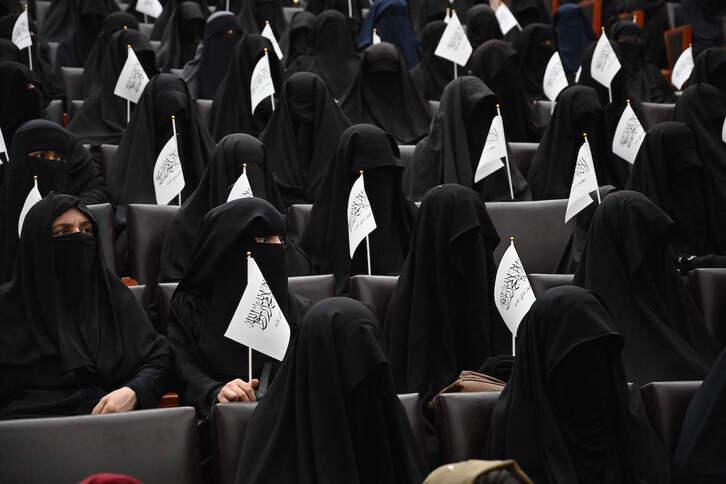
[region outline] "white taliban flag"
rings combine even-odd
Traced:
[[[162,205],[166,205],[175,197],[181,193],[185,186],[185,181],[177,145],[176,135],[174,134],[165,145],[159,154],[156,161],[153,172],[153,180],[157,204]]]
[[[598,191],[598,184],[593,160],[588,141],[586,139],[578,153],[567,207],[565,217],[565,224],[574,216],[589,205],[593,201],[589,194],[593,191]]]
[[[554,103],[559,93],[569,85],[559,53],[555,51],[548,62],[543,79],[543,89],[544,93],[550,101]]]
[[[580,66],[577,71],[575,77],[575,83],[579,83],[580,78],[582,70],[582,66]]]
[[[129,46],[127,50],[128,52],[127,58],[118,79],[114,92],[115,95],[134,103],[138,103],[143,91],[148,83],[149,79],[144,70],[133,49]]]
[[[22,233],[22,228],[27,214],[32,207],[37,203],[43,199],[39,191],[37,181],[37,177],[34,177],[34,186],[29,192],[25,200],[19,216],[18,227],[18,236],[20,237]]]
[[[616,128],[612,144],[612,152],[632,164],[634,163],[640,148],[644,140],[646,133],[643,127],[632,108],[629,101],[628,101]]]
[[[362,173],[352,186],[348,201],[347,212],[350,257],[352,258],[358,245],[364,239],[377,228],[371,205],[366,193]]]
[[[474,177],[474,184],[505,166],[500,159],[507,156],[507,148],[505,134],[502,119],[500,115],[496,115],[492,120],[488,134]]]
[[[237,199],[254,197],[250,183],[246,173],[246,165],[244,165],[242,173],[233,186],[228,197],[226,201],[229,202]]]
[[[275,91],[274,84],[271,75],[268,53],[266,52],[258,61],[253,70],[250,83],[250,90],[251,110],[253,114],[259,103],[269,96],[274,95]]]
[[[265,38],[269,39],[274,49],[278,59],[283,60],[283,53],[276,39],[273,31],[270,25],[269,21],[265,21],[265,26],[260,34]]]
[[[454,11],[442,35],[435,51],[435,55],[451,61],[464,67],[468,61],[473,49],[461,24],[455,11]]]
[[[621,64],[617,57],[603,29],[603,31],[597,43],[591,60],[590,71],[593,78],[598,82],[604,86],[610,88],[611,82],[614,77],[621,68]]]
[[[373,45],[381,43],[381,39],[380,36],[378,36],[376,27],[373,30],[372,37],[372,41]]]
[[[726,117],[722,128],[722,140],[725,144],[726,143]],[[1,137],[1,132],[0,135]]]
[[[496,306],[512,335],[516,335],[519,324],[536,299],[519,256],[514,245],[515,241],[511,240],[510,245],[504,253],[498,267],[495,279],[494,290],[494,298]]]
[[[21,50],[30,47],[32,44],[31,34],[29,28],[29,22],[27,9],[19,15],[14,25],[12,33],[12,42]]]
[[[9,154],[8,154],[6,145],[1,128],[0,130],[0,154],[5,154],[5,161],[9,162]],[[0,159],[0,165],[4,164],[3,163],[3,159],[1,157]]]
[[[691,46],[690,46],[680,54],[674,66],[671,75],[671,82],[677,90],[681,90],[686,81],[690,78],[694,65],[694,60]]]
[[[289,325],[264,277],[254,259],[248,255],[247,262],[247,284],[237,307],[224,336],[239,343],[278,360],[283,361],[289,342],[290,336]]]
[[[158,18],[161,14],[163,10],[163,7],[159,0],[137,0],[136,7],[136,11],[145,15],[150,16],[154,18]]]
[[[506,4],[502,2],[499,6],[495,11],[495,15],[497,20],[499,24],[502,35],[506,35],[510,30],[516,27],[520,30],[522,30],[516,18]]]

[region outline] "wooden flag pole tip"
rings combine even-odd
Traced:
[[[514,236],[510,236],[509,238],[511,243],[512,242],[514,241]]]
[[[583,138],[584,136],[585,141],[587,141],[587,133],[585,133],[587,132],[583,133]]]
[[[124,25],[123,28],[123,30],[127,31],[128,30],[128,26],[126,25]]]
[[[363,170],[359,170],[361,171],[359,172],[362,177],[364,173],[364,171]]]
[[[266,55],[268,51],[268,50],[265,46],[264,51]]]
[[[630,104],[630,99],[626,99],[626,102],[629,106]]]
[[[500,107],[500,104],[497,103],[496,106],[496,107],[499,111]]]
[[[171,119],[174,120],[175,120],[175,115],[171,115]]]
[[[245,163],[243,163],[243,168],[246,168],[247,166],[247,164]]]
[[[38,176],[36,175],[34,175],[34,181],[37,182],[38,178]]]
[[[268,25],[269,25],[270,21],[269,23],[269,20],[265,20],[265,24]]]

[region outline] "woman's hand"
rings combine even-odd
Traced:
[[[129,387],[123,387],[104,396],[94,408],[91,413],[95,415],[99,414],[118,413],[133,410],[137,402],[137,397],[135,392]]]
[[[256,400],[254,391],[257,387],[259,383],[258,379],[253,379],[249,384],[240,379],[236,379],[227,383],[218,393],[217,400],[221,403],[225,403],[237,401],[249,402],[253,402]]]

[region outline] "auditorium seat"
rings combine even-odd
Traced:
[[[681,53],[691,45],[692,33],[690,25],[684,25],[667,30],[664,34],[667,61],[668,59],[669,70],[672,70],[675,63]]]
[[[143,34],[147,39],[150,39],[154,24],[153,23],[146,23],[142,22],[140,23],[139,24],[139,32]]]
[[[471,393],[455,393],[443,394],[437,400],[435,406],[435,422],[441,442],[441,457],[443,463],[457,462],[472,459],[482,458],[486,443],[492,414],[500,392],[473,392]]]
[[[726,269],[720,268],[703,268],[689,272],[688,283],[695,301],[700,308],[707,327],[720,349],[726,347],[726,301],[723,297],[726,293]]]
[[[657,124],[673,120],[673,116],[675,108],[675,104],[669,103],[657,103],[643,102],[642,105],[646,121],[649,127],[652,127]]]
[[[415,149],[415,145],[398,145],[399,150],[400,154],[400,159],[402,164],[404,168],[408,168],[413,162]]]
[[[52,72],[55,72],[56,66],[56,59],[59,43],[57,42],[48,42],[48,54]]]
[[[97,204],[88,206],[89,211],[91,212],[96,220],[100,245],[103,252],[104,260],[107,267],[116,273],[116,266],[114,242],[115,238],[114,231],[114,212],[112,206],[108,202],[103,204]]]
[[[398,276],[364,275],[356,275],[350,278],[350,291],[353,298],[363,303],[371,309],[375,315],[381,328],[383,326],[385,318],[394,289],[398,280]]]
[[[533,104],[535,115],[535,125],[543,127],[546,127],[549,123],[552,116],[552,102],[548,100],[534,100]]]
[[[534,294],[538,299],[546,290],[554,287],[573,284],[574,275],[570,274],[553,274],[531,273],[527,275]]]
[[[205,129],[209,130],[209,121],[212,105],[212,100],[204,99],[197,99],[196,102],[199,118],[199,122]]]
[[[68,118],[69,122],[75,118],[81,111],[85,100],[73,99],[75,100],[69,101]]]
[[[82,82],[83,68],[69,67],[61,67],[61,75],[66,96],[69,107],[72,100],[83,100],[82,89]]]
[[[307,224],[312,208],[312,204],[294,204],[287,209],[286,235],[287,241],[297,244],[300,240]]]
[[[169,221],[179,207],[174,205],[167,206],[144,204],[130,204],[128,207],[127,220],[129,247],[129,254],[130,276],[140,284],[152,284],[156,282],[159,274],[160,256],[163,241]]]
[[[522,175],[522,176],[526,178],[534,155],[540,143],[514,142],[508,143],[510,154],[510,162],[518,168]]]
[[[101,157],[102,169],[105,179],[108,180],[118,147],[118,145],[102,144],[100,148],[101,148]]]
[[[102,472],[127,474],[147,483],[169,482],[191,484],[201,483],[199,439],[194,408],[189,407],[170,409],[143,410],[116,414],[6,421],[0,423],[0,482],[67,483],[78,482],[91,475]]]
[[[65,108],[61,99],[55,99],[55,100],[51,100],[46,109],[45,119],[51,121],[60,125],[60,126],[64,126],[64,118]]]
[[[429,104],[429,108],[431,116],[434,117],[438,114],[440,103],[439,101],[431,100],[428,101]]]
[[[646,384],[640,390],[646,412],[655,431],[664,446],[668,456],[672,456],[677,444],[685,415],[689,404],[701,384],[699,381],[654,382]]]
[[[216,404],[212,412],[213,458],[213,482],[220,484],[233,483],[235,477],[243,441],[250,420],[257,405],[257,402],[237,403]],[[398,395],[407,415],[422,453],[425,446],[423,428],[424,423],[417,394]]]
[[[546,201],[508,202],[490,202],[486,204],[489,215],[497,230],[501,240],[494,254],[495,262],[499,262],[503,253],[510,244],[509,236],[514,236],[516,249],[521,258],[525,270],[529,273],[549,273],[554,270],[566,246],[572,231],[571,226],[564,223],[564,216],[568,200],[544,200]]]
[[[298,295],[311,300],[314,304],[326,298],[335,297],[335,286],[334,277],[331,273],[326,275],[299,276],[288,278],[288,286],[289,290]]]
[[[150,45],[158,57],[158,55],[161,45],[161,41],[157,40],[151,40],[149,41]]]

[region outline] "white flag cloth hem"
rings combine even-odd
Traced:
[[[518,327],[522,320],[536,300],[525,270],[513,242],[512,242],[503,255],[498,267],[495,279],[494,292],[495,304],[512,335],[516,335]]]
[[[266,24],[261,33],[262,36],[270,40],[271,43],[279,60],[283,60],[283,53],[279,45],[272,29],[269,23]]]
[[[156,19],[160,16],[163,10],[163,7],[159,1],[160,0],[138,0],[135,7],[136,11],[142,14],[147,15]]]
[[[435,55],[453,62],[462,66],[466,65],[473,51],[472,47],[455,11],[454,11],[442,35],[435,51]]]
[[[505,35],[515,27],[522,30],[516,18],[506,4],[502,2],[499,6],[495,11],[495,16],[498,22],[502,35]]]
[[[245,170],[243,172],[237,180],[233,186],[226,201],[228,202],[239,199],[244,198],[249,198],[254,197],[250,183]]]
[[[348,200],[347,209],[348,228],[349,248],[350,256],[352,259],[356,249],[363,239],[377,228],[373,212],[365,189],[363,177],[359,176],[351,188]]]
[[[20,51],[21,50],[30,47],[32,44],[32,39],[29,27],[28,13],[26,9],[17,18],[12,31],[12,41]]]
[[[547,65],[543,78],[543,90],[548,99],[554,103],[559,93],[569,85],[560,56],[558,52],[554,52]]]
[[[683,86],[690,77],[694,67],[694,61],[692,53],[692,47],[689,47],[683,51],[676,61],[671,74],[671,82],[676,89],[681,90]]]
[[[492,120],[485,144],[475,173],[474,182],[476,183],[505,166],[501,159],[507,156],[507,147],[502,118],[497,114]]]
[[[0,129],[0,153],[4,153],[6,155],[6,159],[9,163],[9,155],[7,151],[7,147],[4,138],[2,131],[2,129]],[[4,164],[3,163],[2,159],[0,159],[0,165]]]
[[[640,148],[644,140],[646,133],[630,104],[627,104],[620,119],[616,128],[612,143],[612,152],[632,164],[635,162]]]
[[[176,138],[172,135],[159,154],[156,161],[153,172],[153,182],[157,204],[162,205],[166,205],[181,193],[185,186],[185,181],[182,167],[179,155]]]
[[[115,95],[134,103],[138,102],[146,86],[150,81],[135,53],[132,48],[128,48],[128,53],[126,61],[123,67],[114,90]]]
[[[609,88],[614,77],[621,68],[621,64],[616,55],[609,40],[603,31],[596,45],[592,58],[590,68],[592,78],[604,86]]]
[[[266,98],[274,94],[275,90],[270,68],[269,59],[267,55],[263,55],[254,67],[250,81],[250,90],[251,112],[253,113],[258,105]]]
[[[20,213],[18,223],[18,237],[21,237],[24,221],[30,209],[37,203],[43,199],[38,189],[37,182],[34,182],[33,186],[27,195]]]
[[[594,191],[599,189],[596,174],[589,143],[585,141],[580,148],[578,154],[565,216],[565,223],[586,207],[593,202],[590,192]]]

